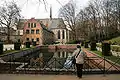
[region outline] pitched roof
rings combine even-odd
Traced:
[[[41,23],[42,22],[45,26],[48,25],[48,28],[49,30],[57,28],[65,28],[65,26],[64,22],[62,18],[52,18],[52,20],[48,19],[50,18],[47,18],[43,19],[34,19]],[[24,22],[28,21],[30,19],[21,19],[20,22],[20,26],[18,26],[18,29],[23,29],[24,25]]]

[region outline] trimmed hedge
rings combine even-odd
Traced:
[[[30,42],[26,42],[25,46],[26,44],[26,48],[30,48],[30,44],[32,44]]]
[[[85,42],[84,45],[85,48],[89,48],[89,45],[88,47],[89,42]]]
[[[82,41],[81,44],[81,46],[84,46],[84,41]]]
[[[0,54],[4,53],[3,52],[3,42],[0,42]]]
[[[14,42],[14,50],[20,50],[21,43],[20,42],[16,42],[15,44]]]
[[[91,50],[96,50],[96,41],[91,41],[90,45],[91,49],[90,47]]]
[[[33,41],[32,44],[34,46],[36,46],[36,41]]]
[[[108,42],[103,42],[102,45],[102,55],[106,56],[110,56],[111,54],[110,49],[111,51],[110,43]]]

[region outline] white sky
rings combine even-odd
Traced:
[[[60,7],[62,7],[59,3],[59,2],[63,5],[64,5],[69,1],[71,0],[46,0],[47,4],[46,3],[47,7],[46,5],[47,10],[46,10],[43,2],[39,3],[39,0],[14,0],[16,3],[17,1],[17,3],[21,8],[22,12],[21,10],[21,15],[25,18],[29,18],[33,17],[38,18],[49,18],[49,12],[50,14],[49,9],[51,4],[52,6],[52,17],[54,18],[58,17],[58,15]],[[74,0],[76,1],[77,9],[75,10],[79,11],[79,9],[84,7],[88,5],[87,4],[89,0]],[[0,0],[1,5],[4,1],[14,1],[12,0]]]

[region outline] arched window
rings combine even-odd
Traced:
[[[58,32],[58,39],[60,39],[60,29]]]
[[[62,39],[65,39],[65,32],[66,31],[62,30]]]

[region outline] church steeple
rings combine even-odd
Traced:
[[[50,4],[50,20],[52,20],[52,6]]]

